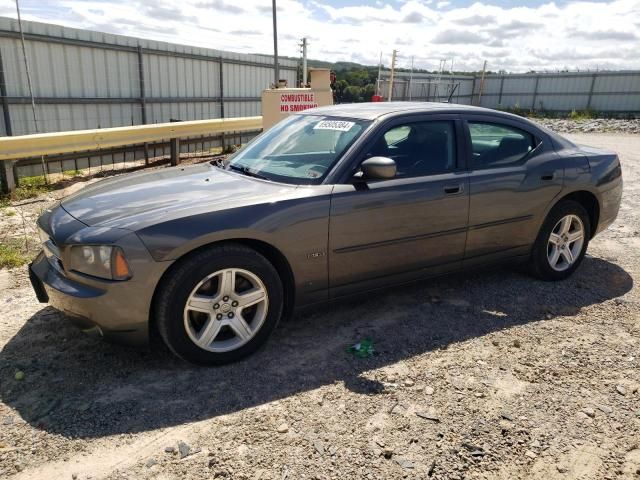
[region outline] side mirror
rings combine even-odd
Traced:
[[[362,180],[373,179],[390,179],[395,177],[397,169],[395,161],[391,158],[376,156],[377,157],[372,157],[362,162],[360,166],[363,175],[362,176]]]

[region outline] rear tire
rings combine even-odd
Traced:
[[[587,249],[591,233],[591,227],[588,214],[583,205],[571,200],[563,200],[550,211],[541,228],[533,248],[529,264],[530,272],[535,276],[546,281],[556,281],[568,278],[581,264]]]
[[[164,342],[174,354],[189,362],[201,365],[220,365],[236,361],[252,353],[264,344],[282,316],[283,306],[283,286],[277,271],[269,261],[259,253],[242,245],[229,243],[211,247],[188,256],[178,262],[157,291],[155,308],[158,330]]]

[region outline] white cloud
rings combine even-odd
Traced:
[[[485,58],[491,70],[524,71],[565,68],[640,68],[640,36],[637,32],[640,15],[640,0],[613,0],[606,2],[576,1],[561,5],[552,2],[536,7],[513,6],[504,7],[478,2],[462,9],[451,2],[418,0],[384,0],[340,7],[325,4],[320,0],[278,0],[279,49],[282,55],[299,56],[297,43],[303,35],[310,39],[309,54],[311,58],[333,61],[355,61],[377,64],[381,50],[387,64],[393,48],[399,49],[399,65],[407,67],[414,55],[416,68],[436,69],[442,58],[453,58],[457,69],[479,70]],[[27,19],[173,42],[247,53],[272,53],[271,4],[262,0],[182,0],[179,4],[172,0],[22,0],[23,17]],[[16,16],[14,0],[0,0],[0,15]]]

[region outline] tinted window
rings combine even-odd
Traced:
[[[519,163],[535,146],[535,140],[532,135],[522,130],[509,126],[483,122],[468,122],[471,139],[474,167],[502,167]]]
[[[455,166],[455,128],[453,122],[445,121],[429,121],[412,123],[396,126],[386,131],[378,140],[368,153],[367,157],[380,156],[391,158],[397,163],[397,177],[404,178],[421,176],[441,173],[452,170]]]

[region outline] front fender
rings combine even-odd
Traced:
[[[174,219],[138,230],[137,234],[156,261],[177,261],[183,256],[196,249],[219,242],[233,240],[255,240],[268,244],[283,254],[290,266],[294,277],[297,304],[305,304],[326,299],[328,284],[328,273],[327,250],[331,187],[322,186],[326,194],[305,197],[211,212]]]

